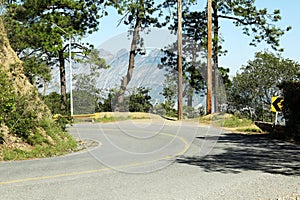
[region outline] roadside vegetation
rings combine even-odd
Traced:
[[[226,130],[234,132],[245,133],[262,133],[262,130],[257,127],[252,120],[249,119],[245,117],[239,117],[232,114],[224,113],[226,114],[219,113],[215,113],[213,114],[204,116],[199,118],[200,125],[202,123],[207,124],[211,124],[211,125],[223,128]]]
[[[2,101],[0,105],[0,160],[16,160],[61,155],[75,149],[77,145],[75,139],[65,132],[66,123],[60,119],[56,120],[52,119],[51,114],[47,108],[40,100],[40,104],[33,104],[32,101],[38,101],[38,95],[34,92],[30,95],[26,96],[18,95],[10,78],[1,70],[0,77],[0,84],[6,86],[0,88],[0,97]]]
[[[22,62],[18,58],[15,53],[11,48],[5,32],[1,17],[0,20],[0,91],[0,160],[16,160],[61,155],[76,149],[77,143],[68,133],[64,131],[65,124],[54,120],[49,109],[41,99],[36,88],[31,84],[28,78],[24,75]]]
[[[149,113],[139,112],[100,112],[102,113],[98,113],[87,115],[76,115],[74,118],[74,123],[87,122],[103,123],[120,121],[131,120],[152,119],[150,118],[154,116],[153,115]]]

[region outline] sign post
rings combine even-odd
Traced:
[[[282,108],[283,106],[282,104],[284,100],[284,98],[280,96],[274,96],[276,97],[272,97],[271,107],[271,111],[274,112],[275,112],[275,123],[273,124],[278,125],[278,113],[281,112],[282,112]]]

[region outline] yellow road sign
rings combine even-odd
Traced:
[[[276,97],[272,97],[271,110],[273,112],[281,112],[282,110],[283,105],[282,104],[284,100],[284,98],[280,96],[274,96]]]

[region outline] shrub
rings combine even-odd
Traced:
[[[70,115],[70,103],[68,100],[66,109],[62,111],[61,108],[61,95],[55,92],[53,92],[43,97],[44,103],[47,105],[51,112],[53,114]],[[69,100],[69,93],[67,96]]]
[[[279,86],[283,91],[284,100],[283,105],[283,113],[286,120],[286,133],[287,137],[297,139],[295,140],[300,140],[300,88],[300,82],[284,82]]]
[[[148,94],[150,89],[142,87],[138,87],[140,88],[135,88],[133,89],[131,94],[127,95],[125,95],[122,105],[118,105],[118,95],[119,91],[116,89],[111,89],[107,97],[103,100],[104,101],[99,103],[99,110],[102,112],[114,112],[117,107],[119,112],[120,111],[139,112],[148,112],[152,109],[152,105],[150,102],[151,97]]]
[[[0,101],[1,101],[0,105],[0,109],[1,121],[9,127],[9,131],[14,133],[18,136],[22,138],[27,139],[30,134],[34,131],[37,124],[37,116],[35,112],[31,108],[30,104],[30,100],[31,96],[18,96],[15,92],[15,90],[7,74],[0,70]]]
[[[139,88],[134,89],[132,94],[129,97],[129,111],[132,112],[149,112],[151,108],[152,110],[152,105],[150,102],[151,96],[149,96],[149,89],[143,87],[139,87]]]

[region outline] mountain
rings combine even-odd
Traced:
[[[150,89],[150,95],[152,98],[152,104],[164,102],[164,96],[162,95],[163,85],[165,81],[165,75],[166,71],[158,68],[158,64],[160,64],[161,59],[164,55],[161,49],[176,41],[176,35],[170,34],[167,30],[154,29],[153,28],[149,34],[142,33],[143,43],[144,44],[143,55],[137,55],[135,59],[135,66],[133,70],[133,76],[127,87],[127,92],[130,93],[134,87],[146,87]],[[105,42],[98,47],[100,57],[105,59],[110,68],[106,69],[99,69],[100,76],[96,77],[96,84],[95,86],[103,91],[120,87],[122,77],[126,75],[128,66],[130,41],[127,33],[123,33]],[[53,70],[53,80],[48,86],[48,93],[54,89],[59,93],[59,75],[58,70]],[[76,63],[73,66],[73,77],[79,74],[86,74],[90,73],[89,67]],[[69,68],[66,62],[66,81],[69,83]],[[195,98],[194,105],[203,104],[203,99]],[[74,80],[72,85],[74,90],[74,85],[76,84],[76,80]],[[71,84],[67,84],[67,89],[69,92],[69,85]]]
[[[162,94],[163,90],[163,86],[166,78],[165,75],[167,71],[164,69],[159,69],[157,65],[161,63],[161,58],[165,55],[160,49],[156,48],[147,48],[143,51],[144,55],[137,55],[135,59],[135,66],[133,70],[133,76],[126,89],[126,92],[130,94],[133,89],[139,87],[144,87],[150,89],[149,95],[151,96],[151,102],[153,105],[157,103],[162,103],[165,99]],[[104,49],[99,49],[100,53],[99,56],[105,59],[110,68],[106,69],[99,69],[100,75],[96,80],[96,87],[103,91],[107,91],[113,88],[120,88],[121,80],[127,73],[129,58],[129,51],[123,48],[118,51],[114,54]],[[204,99],[202,96],[195,94],[193,101],[193,105],[197,106],[201,104],[204,105],[205,103]],[[81,68],[87,72],[86,66],[85,68]],[[84,73],[82,72],[76,72],[79,73]]]
[[[163,54],[159,49],[154,48],[154,49],[149,48],[144,50],[145,55],[137,55],[135,59],[135,66],[133,72],[133,76],[131,80],[128,85],[127,90],[129,93],[133,88],[140,87],[145,87],[150,89],[150,96],[152,97],[153,103],[158,102],[163,102],[164,97],[160,94],[162,91],[165,78],[165,70],[160,69],[157,67]],[[100,55],[105,59],[107,63],[111,67],[108,69],[101,69],[99,78],[97,78],[97,88],[105,89],[109,89],[119,87],[121,82],[122,77],[127,74],[127,70],[129,57],[129,53],[126,49],[122,49],[118,51],[115,55],[103,49],[100,49]]]
[[[133,88],[141,86],[151,88],[150,94],[154,103],[155,101],[162,102],[164,97],[160,94],[163,88],[164,76],[165,72],[157,67],[163,54],[160,50],[161,49],[176,41],[176,35],[172,34],[167,29],[158,29],[154,28],[145,33],[141,33],[141,38],[143,38],[143,45],[145,48],[145,55],[137,55],[135,59],[135,67],[133,73],[133,77],[128,86],[128,93]],[[107,64],[111,66],[109,69],[100,69],[100,78],[97,78],[97,88],[108,89],[119,87],[121,82],[121,78],[126,75],[128,66],[130,41],[131,43],[130,37],[127,32],[125,32],[112,38],[101,44],[98,48],[100,52],[99,57],[106,59]],[[57,68],[52,71],[53,78],[47,86],[47,94],[54,91],[60,93],[59,88],[59,72]],[[73,63],[73,77],[78,74],[89,73],[90,71],[87,66],[77,63]],[[66,61],[66,73],[67,91],[69,91],[70,81],[69,67]],[[76,80],[74,80],[72,85],[74,86]]]
[[[161,49],[175,42],[176,42],[177,38],[176,34],[172,34],[169,30],[161,28],[150,28],[145,31],[140,33],[140,36],[143,40],[143,46],[146,48],[154,48]],[[125,32],[120,34],[109,39],[98,46],[99,49],[104,49],[114,54],[115,54],[122,49],[126,49],[128,52],[130,47],[131,42],[131,38],[132,36],[126,32]]]

